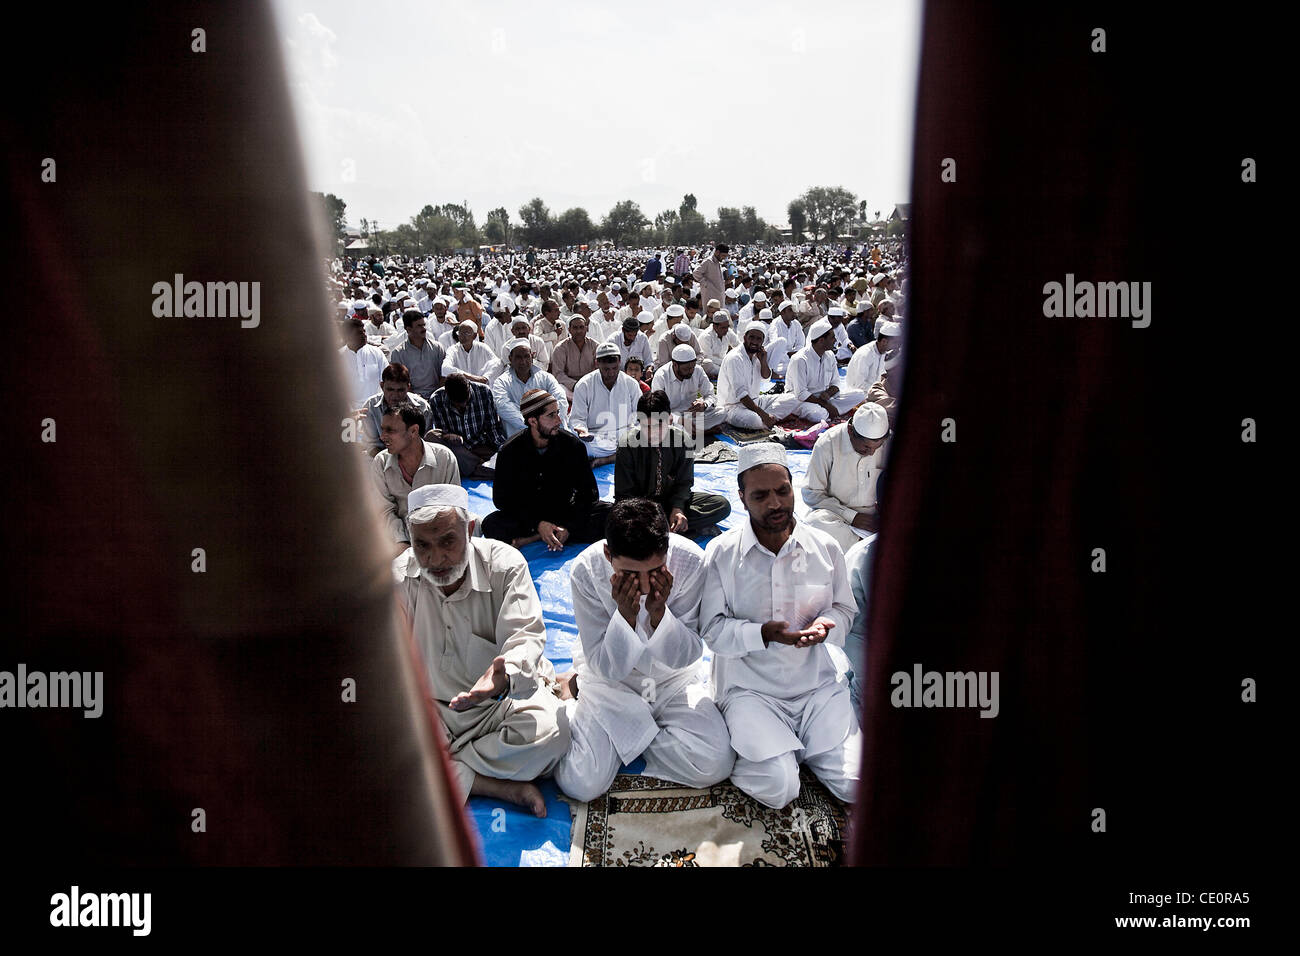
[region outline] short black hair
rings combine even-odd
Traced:
[[[399,362],[395,362],[388,365],[381,374],[381,381],[404,382],[409,384],[411,380],[409,371],[405,365]]]
[[[412,403],[408,401],[402,401],[394,404],[384,415],[392,415],[400,417],[405,427],[417,425],[417,436],[423,438],[425,425],[423,413]]]
[[[729,254],[730,250],[729,246],[725,243],[716,243],[715,250],[721,251],[725,254]]]
[[[641,396],[637,404],[637,411],[648,415],[671,412],[671,401],[664,390],[654,390]]]
[[[445,378],[444,385],[448,397],[455,402],[462,402],[468,399],[469,395],[468,381],[459,373],[453,373]]]
[[[638,561],[642,561],[667,551],[669,544],[668,524],[662,508],[654,501],[643,498],[627,498],[615,503],[609,513],[605,526],[606,542],[612,555]]]
[[[417,321],[425,317],[418,309],[407,309],[402,314],[402,320],[405,329],[409,331],[413,324]]]

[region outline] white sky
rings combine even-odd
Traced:
[[[467,201],[481,228],[488,210],[503,205],[517,223],[519,206],[539,195],[555,215],[580,205],[598,222],[618,200],[633,199],[649,219],[694,192],[701,213],[713,219],[719,206],[753,205],[767,222],[785,225],[787,203],[810,186],[843,186],[886,216],[896,202],[908,202],[921,0],[758,2],[694,5],[572,1],[557,5],[509,0],[392,3],[385,0],[274,0],[310,187],[346,200],[348,224],[376,218],[384,231],[408,220],[426,204]]]

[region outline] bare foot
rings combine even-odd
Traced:
[[[525,808],[538,817],[543,818],[547,816],[545,801],[539,789],[531,782],[507,781],[476,774],[470,791],[471,795],[493,797]]]
[[[540,535],[535,534],[527,537],[513,539],[512,546],[518,549],[535,542],[541,540]]]
[[[578,695],[578,679],[575,671],[566,674],[557,676],[558,690],[558,695],[560,699],[571,700],[576,700]]]

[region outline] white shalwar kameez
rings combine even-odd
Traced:
[[[569,414],[569,426],[575,431],[580,427],[591,433],[593,439],[585,442],[589,458],[599,458],[611,456],[617,452],[619,436],[636,422],[636,406],[642,394],[638,381],[620,371],[613,388],[607,388],[602,381],[601,373],[598,369],[584,375],[574,387],[572,408]]]
[[[839,800],[852,801],[858,778],[862,736],[847,683],[839,678],[827,644],[842,645],[856,611],[842,550],[830,538],[799,521],[776,555],[760,545],[749,521],[715,538],[705,556],[705,581],[700,610],[701,635],[713,651],[713,681],[717,703],[725,718],[737,758],[730,777],[736,786],[769,808],[784,808],[799,794],[799,766],[804,763]],[[762,623],[782,619],[792,628],[801,629],[820,616],[835,622],[825,642],[803,648],[776,643],[764,646],[761,634]]]
[[[791,357],[787,373],[786,390],[803,402],[807,402],[810,395],[819,394],[833,385],[840,386],[837,362],[832,349],[828,349],[819,359],[811,343]],[[839,416],[867,400],[864,390],[840,388],[829,400]],[[828,416],[826,409],[819,405],[814,405],[818,413],[809,417],[814,421],[824,421]]]
[[[878,513],[877,484],[884,465],[888,443],[882,445],[873,454],[861,455],[852,446],[848,431],[851,421],[831,427],[816,439],[801,490],[802,499],[811,510],[805,522],[829,535],[846,551],[863,538],[852,527],[852,521],[860,514],[874,515]]]
[[[670,535],[666,563],[674,583],[659,627],[651,629],[643,595],[635,629],[623,618],[611,593],[612,564],[604,555],[604,540],[587,547],[571,568],[572,601],[581,644],[573,662],[579,676],[577,701],[570,705],[571,748],[554,770],[558,787],[575,800],[591,801],[608,790],[621,764],[629,764],[639,756],[646,758],[645,774],[696,788],[708,787],[728,778],[734,759],[724,719],[711,698],[698,667],[703,648],[698,632],[699,605],[704,576],[704,551],[680,535]]]
[[[780,394],[760,395],[764,380],[760,373],[760,361],[757,356],[749,355],[743,344],[728,354],[723,361],[718,380],[718,403],[723,408],[726,422],[741,428],[758,430],[763,424],[757,413],[741,405],[741,398],[747,396],[768,414],[779,420],[792,414],[814,420],[819,412],[825,418],[825,410],[814,404],[800,401],[788,390]]]

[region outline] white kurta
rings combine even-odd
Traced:
[[[651,389],[664,391],[669,398],[671,411],[677,416],[701,415],[705,429],[710,429],[722,424],[726,413],[718,406],[713,385],[698,363],[689,377],[684,380],[678,378],[671,363],[659,368],[654,374]],[[698,397],[708,405],[704,411],[697,413],[688,413],[687,409]]]
[[[704,367],[706,372],[712,374],[716,377],[719,373],[723,360],[730,351],[740,346],[740,340],[735,332],[728,329],[724,336],[719,337],[711,327],[698,336],[698,343],[703,356],[701,363]]]
[[[621,361],[621,367],[625,366],[628,359],[632,357],[641,359],[643,367],[647,368],[654,364],[654,357],[651,352],[648,340],[644,333],[638,331],[630,345],[625,340],[625,333],[621,329],[616,333],[605,340],[614,343],[620,349]]]
[[[798,794],[798,763],[807,763],[827,787],[843,800],[851,799],[856,785],[861,738],[847,683],[838,679],[838,670],[826,644],[842,646],[856,611],[842,550],[831,539],[800,521],[775,556],[758,542],[748,521],[742,527],[725,532],[712,542],[705,559],[706,576],[700,611],[701,634],[713,652],[713,685],[738,757],[731,780],[767,806],[784,807]],[[793,628],[803,628],[820,616],[835,622],[825,642],[805,648],[761,641],[762,623],[782,619]]]
[[[361,408],[368,398],[378,392],[382,373],[387,364],[387,358],[379,347],[367,344],[354,351],[345,345],[338,350],[347,378],[351,408]]]
[[[806,519],[808,523],[829,535],[846,551],[862,538],[850,525],[858,514],[875,514],[877,510],[876,486],[884,464],[888,442],[871,455],[861,455],[853,448],[848,431],[851,423],[841,423],[825,431],[815,442],[801,490],[803,501],[812,510]]]
[[[793,354],[805,346],[805,336],[802,324],[792,315],[788,323],[779,315],[773,322],[770,327],[773,337],[786,339],[789,354]],[[782,315],[789,314],[787,309]]]
[[[688,539],[672,535],[666,562],[674,583],[659,627],[651,629],[643,595],[634,629],[619,612],[611,592],[612,563],[604,556],[605,541],[595,543],[581,553],[571,568],[572,601],[581,644],[573,662],[579,677],[577,702],[571,713],[574,746],[555,770],[556,781],[569,796],[588,801],[608,789],[620,763],[628,764],[644,753],[647,774],[694,787],[706,787],[725,779],[731,769],[732,755],[725,723],[708,695],[698,666],[704,646],[698,634],[698,611],[704,576],[704,551]]]
[[[884,362],[884,357],[878,348],[877,341],[871,341],[856,350],[846,369],[845,384],[851,388],[864,390],[868,389],[878,381]]]
[[[806,402],[810,395],[821,393],[832,385],[839,387],[840,383],[837,364],[833,349],[828,349],[819,359],[811,343],[790,358],[785,389],[802,402]],[[837,413],[842,414],[866,400],[865,391],[841,388],[830,400]],[[820,413],[813,420],[820,421],[827,417],[827,411],[821,406],[815,406]]]
[[[718,377],[718,401],[724,412],[726,421],[741,428],[757,429],[763,423],[757,413],[746,408],[739,400],[746,395],[766,412],[779,420],[793,414],[815,421],[818,413],[825,418],[825,410],[815,404],[802,402],[787,390],[781,394],[762,395],[761,391],[765,382],[761,375],[760,360],[755,356],[750,356],[742,346],[727,354]]]
[[[444,360],[442,372],[444,377],[458,371],[486,378],[490,381],[503,370],[503,365],[481,341],[474,340],[468,352],[458,341],[451,345]]]
[[[574,387],[573,405],[569,418],[572,429],[584,428],[597,437],[586,443],[589,457],[605,457],[615,454],[619,437],[636,419],[636,406],[642,394],[639,384],[630,376],[620,372],[613,388],[606,388],[598,369],[583,376]]]
[[[533,333],[529,333],[527,337],[534,354],[534,362],[544,368],[549,365],[551,353],[549,348],[541,337]],[[507,338],[496,354],[503,367],[509,365],[509,353],[506,347],[513,338]]]

